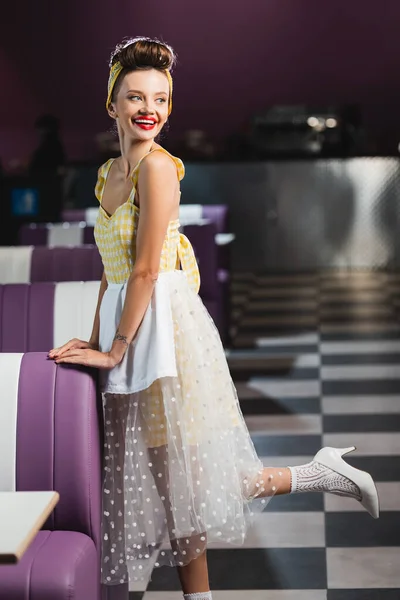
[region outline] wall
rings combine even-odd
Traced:
[[[274,161],[251,163],[189,164],[182,188],[182,196],[186,202],[201,203],[208,197],[215,203],[227,204],[229,208],[230,229],[237,236],[231,246],[233,271],[314,272],[327,269],[367,269],[400,270],[400,242],[398,233],[400,226],[400,163],[399,158],[361,157],[349,159],[322,159],[302,161]]]
[[[241,128],[253,112],[275,103],[310,103],[361,102],[367,126],[392,149],[396,148],[400,123],[398,108],[400,97],[400,37],[398,33],[400,6],[397,0],[383,2],[363,0],[333,0],[323,3],[318,0],[248,0],[247,4],[224,0],[205,0],[201,2],[147,0],[145,4],[127,1],[90,3],[79,0],[44,0],[34,3],[22,0],[8,4],[0,25],[0,74],[6,93],[0,95],[0,158],[9,159],[29,153],[34,143],[31,126],[38,112],[52,111],[61,117],[70,158],[89,156],[92,149],[94,134],[110,126],[104,108],[108,56],[114,44],[127,35],[161,36],[175,47],[179,55],[179,67],[176,72],[174,109],[170,135],[177,136],[187,128],[203,127],[218,137]]]

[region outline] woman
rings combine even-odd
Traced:
[[[190,243],[179,231],[179,181],[184,177],[184,165],[155,142],[172,109],[172,80],[170,72],[176,58],[170,47],[156,40],[137,38],[116,47],[111,59],[107,104],[108,115],[116,121],[122,154],[101,166],[96,191],[100,207],[94,235],[105,266],[93,329],[89,343],[74,339],[49,354],[58,363],[82,364],[101,368],[105,431],[102,581],[110,585],[147,577],[152,567],[167,564],[177,566],[185,599],[210,599],[205,546],[214,542],[240,544],[244,541],[247,517],[264,508],[271,495],[309,491],[329,492],[357,498],[374,517],[378,517],[378,496],[371,476],[344,463],[341,456],[353,449],[322,448],[310,464],[283,469],[265,468],[257,456],[239,407],[218,333],[198,295],[199,273]]]

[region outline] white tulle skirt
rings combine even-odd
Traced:
[[[148,578],[153,567],[163,565],[185,565],[213,543],[227,543],[239,545],[244,541],[249,515],[264,509],[268,499],[259,496],[263,486],[261,478],[262,464],[257,456],[241,412],[217,329],[199,297],[190,288],[183,271],[160,273],[151,301],[137,335],[119,366],[103,374],[102,386],[105,430],[102,536],[102,581],[106,584],[116,584]],[[127,286],[111,284],[103,297],[100,315],[100,345],[102,352],[110,349],[121,314]]]

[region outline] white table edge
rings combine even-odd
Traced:
[[[60,497],[58,492],[53,491],[53,494],[45,508],[35,522],[33,526],[21,543],[15,553],[11,554],[0,554],[0,565],[6,565],[17,564],[30,545],[40,529],[52,512],[59,501]]]

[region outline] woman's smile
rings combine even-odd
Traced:
[[[151,117],[140,117],[133,119],[133,121],[134,125],[144,130],[149,131],[153,130],[157,125],[157,121],[155,118]]]

